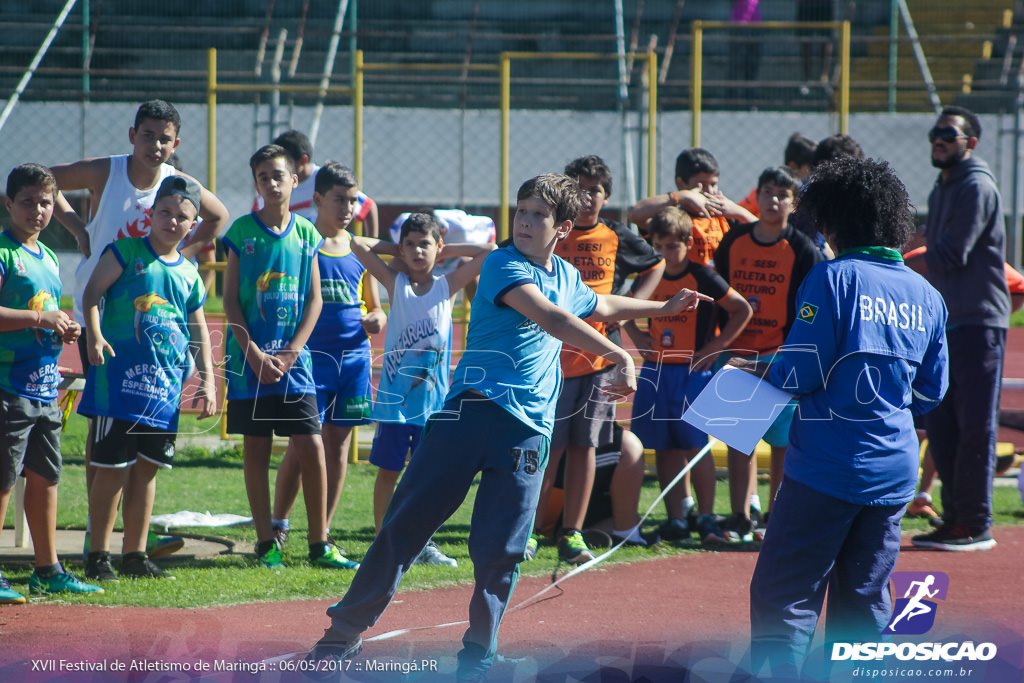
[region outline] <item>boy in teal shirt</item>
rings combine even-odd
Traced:
[[[170,578],[147,556],[146,545],[157,471],[172,467],[182,387],[192,363],[189,346],[195,347],[201,381],[192,405],[200,406],[200,419],[214,415],[216,404],[209,335],[202,308],[207,293],[196,267],[177,250],[195,223],[199,210],[200,186],[187,176],[169,176],[160,184],[154,202],[150,235],[116,240],[105,249],[87,285],[83,296],[90,366],[79,412],[96,419],[92,435],[92,465],[96,468],[89,496],[92,532],[85,577],[100,581],[117,581],[109,556],[110,540],[122,491],[126,490],[121,577]],[[131,505],[130,495],[145,495],[142,506]],[[101,323],[100,299],[105,300]]]
[[[60,449],[61,415],[56,403],[60,374],[57,363],[63,343],[75,343],[82,329],[59,308],[61,289],[57,257],[37,239],[51,219],[58,187],[51,171],[37,164],[25,164],[12,170],[7,180],[5,204],[10,217],[10,227],[0,235],[0,531],[17,476],[26,478],[25,512],[27,516],[35,555],[35,570],[29,580],[31,593],[73,593],[104,592],[101,588],[80,581],[62,568],[57,558],[55,542],[58,483],[62,465]],[[0,604],[22,604],[26,600],[0,575]]]
[[[227,431],[243,434],[243,464],[247,494],[257,534],[256,554],[263,567],[282,569],[282,555],[272,527],[269,476],[273,434],[289,437],[289,449],[298,460],[308,522],[309,558],[316,564],[335,565],[341,553],[328,541],[326,529],[326,480],[325,457],[310,354],[306,344],[322,309],[320,274],[316,254],[324,240],[311,222],[289,210],[289,199],[298,182],[292,161],[282,146],[266,145],[249,159],[256,187],[265,207],[235,221],[222,240],[229,253],[224,284],[224,309],[229,328],[226,344],[226,369],[228,380]]]

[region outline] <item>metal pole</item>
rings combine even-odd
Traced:
[[[86,117],[87,113],[87,104],[90,97],[91,86],[90,77],[91,47],[90,25],[91,19],[90,0],[84,0],[82,7],[82,60],[83,64],[82,83],[82,96],[80,108],[80,159],[87,158],[86,150],[87,130]]]
[[[656,194],[657,168],[656,160],[657,152],[657,91],[658,86],[657,77],[657,55],[653,50],[648,57],[648,173],[647,196],[652,196]]]
[[[216,114],[217,98],[217,49],[211,47],[208,51],[207,68],[208,72],[207,87],[207,102],[208,136],[207,165],[208,169],[207,186],[211,193],[216,193],[216,128],[217,118]]]
[[[0,115],[0,131],[2,129],[50,46],[62,27],[65,20],[75,5],[77,0],[68,0],[52,26],[49,32],[37,51],[33,59],[4,108]]]
[[[636,201],[636,181],[632,146],[629,139],[628,76],[626,64],[623,6],[621,0],[614,0],[616,45],[618,60],[619,80],[617,104],[621,121],[621,143],[623,159],[625,184],[627,191],[627,206],[633,205]]]
[[[363,54],[362,50],[356,50],[354,54],[355,77],[353,101],[353,132],[354,138],[353,161],[353,168],[361,185],[363,181],[363,113],[364,85]]]
[[[498,242],[509,237],[509,195],[508,188],[510,171],[509,152],[510,119],[509,115],[510,101],[510,56],[506,53],[502,53],[500,57],[500,66],[501,70],[500,81],[501,86],[500,99],[500,161],[499,180],[500,184],[499,193]]]
[[[1012,156],[1013,169],[1012,174],[1013,178],[1010,241],[1010,251],[1006,254],[1006,258],[1014,268],[1020,270],[1022,265],[1021,260],[1022,233],[1021,216],[1021,153],[1020,144],[1022,133],[1022,110],[1024,103],[1024,62],[1017,74],[1013,138],[1014,152]]]
[[[691,35],[691,147],[699,147],[701,134],[702,82],[702,53],[703,21],[692,21]]]
[[[338,6],[320,83],[321,89],[318,94],[312,123],[309,135],[310,142],[315,146],[319,130],[326,94],[326,89],[330,83],[333,72],[345,16],[348,8],[348,0],[339,0]]]
[[[850,96],[850,61],[851,39],[851,28],[850,21],[846,20],[841,23],[840,40],[840,63],[839,118],[839,133],[848,134],[849,124]]]
[[[942,107],[933,78],[923,51],[921,47],[919,38],[908,7],[905,0],[895,0],[899,5],[900,11],[917,61],[936,115],[941,113]]]
[[[888,110],[891,113],[895,112],[896,108],[897,91],[896,86],[898,75],[898,44],[899,16],[897,4],[897,0],[891,0],[890,5],[890,15],[888,61],[888,92],[887,96]]]

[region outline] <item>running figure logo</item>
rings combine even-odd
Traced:
[[[949,576],[941,572],[894,572],[892,578],[895,595],[903,595],[895,599],[892,619],[882,634],[918,635],[926,633],[933,626],[938,606],[936,600],[946,600],[949,584]]]

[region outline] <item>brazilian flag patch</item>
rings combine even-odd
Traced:
[[[800,307],[798,315],[798,319],[811,325],[814,321],[818,311],[818,307],[808,303],[804,302]]]

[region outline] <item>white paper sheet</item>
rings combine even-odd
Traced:
[[[683,415],[683,420],[732,447],[748,455],[752,454],[759,441],[793,396],[744,371],[727,366],[717,372],[706,387]]]

